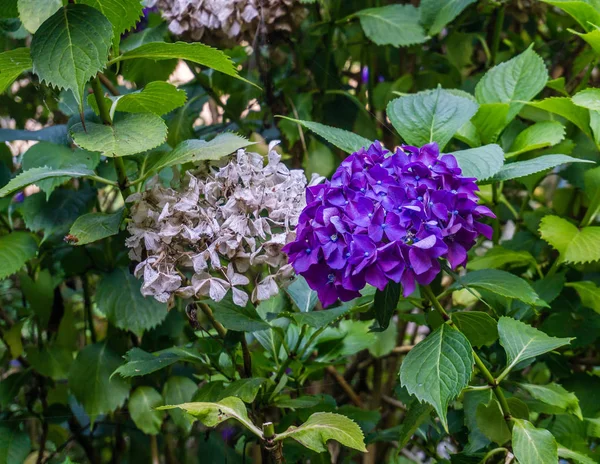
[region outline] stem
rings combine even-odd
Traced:
[[[246,339],[245,338],[245,334],[242,334],[241,344],[243,356],[244,370],[245,376],[248,378],[252,377],[252,370],[251,357]]]
[[[150,438],[150,442],[151,454],[152,464],[160,464],[160,461],[158,449],[157,436],[155,435],[151,435]]]
[[[207,318],[211,323],[221,338],[225,338],[226,334],[226,330],[214,317],[214,315],[211,309],[207,304],[202,302],[197,302],[198,305]]]
[[[562,263],[562,260],[560,256],[559,257],[553,264],[546,274],[546,277],[550,277],[554,275]]]
[[[327,366],[326,370],[336,381],[355,405],[360,408],[364,408],[364,404],[358,395],[351,386],[341,374],[332,366]],[[380,388],[379,391],[380,394]]]
[[[91,180],[108,185],[118,187],[119,185],[118,183],[104,178],[100,176],[92,175],[88,176],[85,177],[90,180]]]
[[[105,125],[112,125],[112,121],[110,117],[110,113],[105,101],[103,92],[100,80],[97,76],[91,83],[95,99],[98,106],[99,114],[102,120]]]
[[[496,216],[493,222],[493,244],[498,245],[500,237],[500,224],[498,203],[498,186],[495,182],[492,185],[492,202],[494,215]]]
[[[84,304],[86,313],[86,317],[88,321],[90,333],[92,343],[96,343],[97,339],[95,331],[94,324],[92,309],[91,294],[88,276],[84,274],[82,277],[82,283],[84,299]]]
[[[505,418],[508,422],[511,417],[510,409],[505,397],[496,380],[487,368],[483,362],[474,350],[472,351],[475,363],[483,376],[494,393],[502,409]],[[449,321],[450,326],[456,327],[443,307],[429,286],[421,286],[423,292],[435,308],[438,311],[445,321]]]
[[[509,451],[505,448],[501,447],[502,448],[496,448],[488,452],[484,457],[481,462],[481,464],[486,464],[489,459],[493,456],[497,454],[503,453],[507,453]]]

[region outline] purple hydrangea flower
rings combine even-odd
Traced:
[[[437,276],[441,269],[439,259],[443,258],[454,268],[466,264],[468,250],[474,245],[479,234],[491,239],[492,228],[480,221],[484,216],[495,217],[487,207],[478,204],[476,179],[463,177],[454,155],[440,154],[436,142],[420,147],[401,146],[392,154],[376,142],[368,148],[364,148],[345,159],[333,175],[331,181],[308,188],[306,194],[307,204],[300,216],[296,239],[283,248],[296,272],[304,276],[310,287],[316,291],[323,305],[328,306],[338,300],[347,301],[359,296],[359,292],[367,283],[383,290],[390,280],[402,284],[404,297],[410,295],[418,284],[427,285]]]

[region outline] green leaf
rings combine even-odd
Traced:
[[[576,20],[586,31],[590,31],[594,29],[594,25],[600,25],[600,13],[597,6],[592,1],[584,0],[541,0],[544,2],[562,9]]]
[[[322,412],[318,412],[311,415],[306,422],[297,427],[293,426],[289,427],[286,431],[276,436],[274,441],[279,441],[289,438],[293,438],[304,446],[318,453],[327,451],[326,445],[328,440],[335,440],[347,447],[363,452],[367,452],[364,442],[364,436],[362,431],[358,425],[350,419],[340,414]]]
[[[506,159],[530,151],[555,145],[564,139],[565,129],[563,125],[556,121],[541,121],[529,127],[520,133],[514,141],[508,153],[506,153]]]
[[[200,402],[177,404],[160,407],[159,409],[167,409],[171,410],[175,408],[181,409],[194,417],[207,427],[215,427],[221,423],[231,419],[235,419],[256,435],[262,438],[262,432],[252,422],[248,416],[246,407],[240,399],[233,397],[229,397],[216,402]],[[165,397],[166,403],[170,402]]]
[[[499,403],[493,397],[489,404],[480,403],[477,408],[476,413],[476,423],[479,430],[489,439],[497,444],[502,445],[511,439],[511,433],[508,427]]]
[[[141,337],[145,331],[155,327],[163,321],[167,315],[167,306],[150,297],[143,297],[140,290],[141,282],[137,279],[125,268],[117,268],[109,274],[104,276],[98,286],[96,296],[96,303],[98,307],[112,324],[119,328],[130,331]]]
[[[496,174],[502,167],[504,163],[504,153],[500,146],[496,144],[490,144],[475,148],[457,151],[452,153],[456,158],[458,163],[462,170],[462,175],[466,177],[474,177],[481,181],[489,178]]]
[[[62,0],[18,0],[18,8],[20,20],[27,31],[34,34],[41,25],[44,22],[54,14],[59,9],[63,6]]]
[[[265,378],[255,377],[253,378],[242,379],[233,382],[219,393],[219,399],[223,399],[229,397],[235,397],[240,399],[246,403],[252,403],[255,399],[262,384],[267,381]]]
[[[499,245],[488,250],[484,256],[476,256],[467,263],[467,270],[473,270],[496,269],[506,266],[513,267],[534,266],[538,263],[533,256],[527,251],[517,251],[504,248]]]
[[[157,172],[166,167],[178,164],[183,164],[191,162],[196,163],[203,161],[217,161],[241,148],[244,148],[254,143],[239,135],[232,133],[222,133],[210,141],[200,140],[186,140],[177,145],[175,149],[170,152],[151,155],[148,163],[147,170]]]
[[[153,353],[149,353],[139,348],[133,348],[127,352],[124,357],[126,362],[117,368],[112,375],[118,374],[126,378],[138,376],[145,376],[169,366],[179,361],[186,361],[197,360],[198,358],[188,351],[175,347]]]
[[[420,17],[420,22],[427,27],[429,31],[429,35],[435,35],[442,31],[443,28],[454,19],[467,7],[477,0],[422,0],[419,7]]]
[[[131,29],[138,21],[142,15],[143,7],[140,0],[78,0],[78,3],[85,4],[97,9],[109,20],[113,27],[113,31],[116,43],[120,41],[121,34]]]
[[[324,310],[296,313],[292,313],[291,316],[299,325],[305,324],[314,328],[319,328],[327,326],[337,319],[350,312],[351,308],[349,305],[343,305],[336,308]]]
[[[572,97],[572,100],[575,105],[592,110],[596,111],[600,110],[600,89],[589,88],[579,92]]]
[[[388,283],[383,291],[377,290],[374,299],[374,306],[375,318],[378,324],[380,330],[385,330],[389,325],[391,319],[397,307],[401,293],[401,285],[391,281]]]
[[[37,275],[34,280],[27,273],[20,273],[19,278],[22,292],[30,306],[30,308],[37,318],[37,322],[41,329],[46,329],[50,319],[54,302],[54,294],[55,284],[54,279],[48,269],[44,269],[37,273]]]
[[[147,84],[143,89],[123,95],[108,98],[112,104],[111,111],[117,111],[129,113],[152,113],[161,116],[170,112],[186,103],[187,96],[185,91],[177,89],[174,85],[161,81],[155,81]],[[98,115],[97,103],[94,98],[91,98],[91,106]]]
[[[19,271],[25,264],[28,261],[36,255],[38,248],[38,244],[33,235],[26,232],[14,232],[0,237],[0,254],[2,258],[0,261],[0,280],[5,278]]]
[[[494,175],[493,181],[502,181],[521,178],[529,175],[548,170],[567,163],[593,163],[593,161],[582,159],[574,158],[570,156],[559,154],[550,154],[524,161],[519,161],[507,164],[505,164],[501,170]]]
[[[559,252],[563,261],[569,263],[586,263],[600,260],[600,227],[585,227],[580,229],[565,219],[555,216],[548,215],[542,218],[539,229],[542,238]]]
[[[212,308],[216,320],[223,325],[226,329],[243,332],[252,332],[270,329],[270,325],[261,319],[252,303],[248,301],[246,307],[240,307],[234,303],[229,293],[224,299],[219,302],[212,301],[205,301]]]
[[[129,394],[129,382],[120,377],[111,377],[112,372],[121,364],[121,358],[109,348],[106,343],[96,343],[83,348],[78,354],[70,369],[68,383],[70,390],[89,416],[92,422],[98,415],[114,411],[123,404]]]
[[[198,42],[191,43],[179,42],[174,43],[156,42],[150,42],[127,52],[113,59],[110,63],[111,64],[121,61],[142,58],[149,59],[157,61],[161,60],[178,59],[189,61],[210,68],[248,83],[256,85],[239,76],[237,69],[230,57],[221,51]]]
[[[569,29],[569,31],[579,36],[590,45],[596,54],[600,54],[600,29],[595,29],[590,32],[584,33],[580,33],[576,31]]]
[[[366,36],[377,45],[392,45],[396,47],[405,46],[425,42],[428,38],[419,23],[419,10],[411,5],[400,5],[396,4],[377,8],[371,8],[360,11],[352,15],[359,18],[361,25]]]
[[[299,276],[293,283],[286,287],[286,291],[300,311],[303,313],[309,313],[316,305],[318,300],[317,293],[309,287],[307,282],[303,277]]]
[[[525,420],[513,419],[512,440],[513,452],[515,456],[520,464],[556,464],[558,461],[557,446],[555,438],[548,430],[535,428],[531,423]]]
[[[89,122],[86,123],[86,130],[80,122],[73,126],[71,134],[75,143],[82,148],[90,151],[99,152],[108,157],[119,157],[131,155],[147,151],[160,145],[167,139],[167,127],[163,119],[156,115],[148,113],[140,114],[129,114],[118,120],[111,126]]]
[[[396,129],[408,144],[419,146],[432,142],[437,142],[441,151],[457,131],[477,113],[478,105],[474,101],[468,98],[456,95],[439,87],[434,90],[425,91],[401,97],[390,102],[387,108],[388,116]]]
[[[19,140],[46,141],[54,143],[67,145],[69,142],[67,135],[67,126],[63,124],[57,124],[57,125],[46,127],[42,129],[33,131],[27,130],[0,129],[0,141],[3,142]]]
[[[498,339],[498,335],[497,322],[490,316],[486,313],[477,311],[463,311],[451,313],[451,318],[460,331],[467,337],[472,346],[479,347],[486,345],[490,345]]]
[[[89,213],[79,217],[74,223],[70,229],[69,234],[77,238],[75,245],[83,245],[91,243],[116,234],[119,232],[119,228],[123,218],[124,209],[121,209],[116,212],[107,214],[103,213]]]
[[[466,391],[463,396],[463,407],[465,423],[469,431],[468,443],[465,449],[470,451],[468,452],[475,452],[487,446],[491,442],[481,431],[477,425],[476,415],[479,404],[488,404],[492,399],[492,393],[490,389],[486,390]]]
[[[596,286],[595,282],[587,281],[582,281],[578,282],[574,282],[568,283],[565,286],[573,288],[577,291],[582,302],[583,306],[588,307],[600,314],[600,287]]]
[[[580,408],[578,399],[574,393],[569,392],[559,385],[552,383],[545,385],[541,385],[520,383],[519,386],[530,394],[533,398],[556,408],[565,413],[573,414],[581,420],[583,420],[582,413]]]
[[[161,430],[161,426],[164,414],[155,409],[164,404],[162,396],[154,388],[147,386],[140,386],[133,391],[128,403],[128,408],[131,418],[137,427],[145,433],[151,435],[158,435]]]
[[[542,58],[534,52],[532,48],[528,48],[526,51],[515,57],[490,69],[477,84],[475,94],[478,102],[482,104],[495,103],[506,103],[510,105],[506,118],[506,122],[510,122],[519,112],[526,102],[535,97],[545,86],[548,79],[548,73]]]
[[[398,437],[399,449],[404,448],[408,443],[417,430],[430,416],[433,407],[426,403],[422,403],[417,400],[413,400],[407,407],[407,411],[400,425],[399,435]]]
[[[43,375],[51,378],[55,380],[66,379],[69,374],[69,370],[73,361],[73,356],[70,349],[58,346],[52,346],[41,349],[31,346],[26,349],[27,359],[36,371]]]
[[[568,459],[578,464],[598,464],[595,460],[581,453],[573,451],[562,446],[558,445],[558,456],[563,458]]]
[[[33,65],[30,54],[29,48],[24,47],[0,53],[0,93],[2,93],[23,73],[31,69]]]
[[[97,10],[86,5],[68,4],[53,15],[40,26],[33,38],[31,45],[31,54],[33,61],[33,72],[39,76],[40,80],[60,89],[68,89],[72,90],[80,107],[82,109],[85,84],[94,76],[106,66],[113,33],[112,26],[109,20]]]
[[[507,298],[516,299],[532,305],[545,306],[545,304],[538,296],[528,282],[508,272],[495,269],[487,269],[470,272],[461,277],[457,278],[457,282],[452,286],[455,288],[466,287],[485,290],[489,291]]]
[[[469,382],[473,367],[473,356],[471,346],[468,340],[462,333],[447,324],[443,324],[414,347],[408,354],[402,363],[400,371],[400,382],[407,390],[421,401],[425,401],[434,407],[445,429],[448,429],[446,411],[449,404],[462,390]]]
[[[170,376],[164,386],[162,395],[166,405],[177,405],[175,406],[162,406],[157,408],[158,410],[171,409],[168,413],[171,417],[174,423],[179,427],[189,432],[194,421],[192,418],[183,411],[173,408],[179,408],[187,402],[191,400],[197,389],[196,383],[188,378],[179,376]],[[180,408],[184,410],[185,408]]]
[[[373,142],[369,140],[351,132],[310,121],[305,121],[282,116],[277,117],[288,120],[299,124],[320,136],[336,147],[347,153],[352,153],[358,151],[362,148],[369,148]]]
[[[31,448],[31,442],[28,433],[20,430],[18,426],[0,425],[0,463],[5,464],[21,464],[25,462]]]
[[[505,371],[509,371],[516,365],[521,362],[538,356],[570,343],[571,338],[562,338],[550,337],[543,332],[528,325],[522,322],[509,317],[501,317],[498,324],[498,328],[500,343],[506,351],[509,365]]]
[[[496,142],[500,134],[509,123],[510,121],[507,116],[511,106],[507,103],[486,103],[480,105],[478,110],[471,122],[475,127],[480,138],[483,143],[492,143]]]
[[[552,97],[539,101],[527,103],[528,105],[560,116],[571,122],[585,133],[585,134],[590,135],[590,118],[589,111],[586,109],[576,105],[571,98],[565,97]]]
[[[60,177],[71,177],[75,178],[95,175],[94,171],[83,165],[79,165],[61,169],[56,169],[46,166],[37,168],[33,168],[19,174],[0,190],[0,198],[23,188],[29,185],[45,179]]]
[[[507,398],[507,403],[511,412],[511,416],[512,416],[518,419],[524,419],[529,420],[529,410],[527,405],[520,399],[513,396],[514,397]]]
[[[22,158],[22,168],[24,172],[34,168],[48,167],[56,170],[63,169],[68,169],[74,167],[85,167],[92,171],[98,165],[100,158],[97,153],[88,152],[80,150],[74,152],[66,146],[43,142],[34,145],[26,151]],[[71,177],[59,177],[40,181],[35,184],[46,193],[47,199],[55,188],[68,181]]]

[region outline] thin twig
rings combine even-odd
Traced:
[[[333,377],[353,403],[358,407],[363,408],[364,406],[363,402],[350,385],[338,371],[332,366],[327,366],[326,371]]]

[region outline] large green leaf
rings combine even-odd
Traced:
[[[118,44],[121,34],[129,30],[135,25],[142,15],[143,8],[141,0],[77,0],[77,3],[86,4],[97,9],[111,22],[116,43]]]
[[[462,175],[466,177],[474,177],[480,180],[484,180],[490,178],[500,170],[504,163],[504,154],[500,146],[496,144],[490,144],[475,148],[457,151],[452,153],[456,158],[458,163],[462,170]]]
[[[590,130],[589,126],[590,122],[590,118],[589,111],[585,108],[576,105],[571,98],[565,97],[552,97],[539,101],[533,102],[529,102],[528,105],[560,116],[571,122],[585,133],[590,135]]]
[[[119,232],[119,228],[123,218],[124,209],[121,209],[114,213],[89,213],[79,217],[73,224],[70,230],[69,234],[78,240],[73,245],[83,245],[97,241],[110,236],[115,235]]]
[[[359,18],[362,27],[366,36],[378,45],[392,45],[396,47],[405,46],[425,42],[427,39],[425,32],[419,23],[419,10],[411,5],[402,5],[396,4],[362,10],[352,15]]]
[[[235,419],[256,435],[262,438],[262,432],[252,422],[249,417],[243,401],[235,397],[229,397],[213,403],[207,402],[199,402],[168,405],[164,406],[158,409],[170,409],[179,408],[196,418],[207,427],[214,427],[230,419]]]
[[[292,313],[291,316],[299,325],[306,324],[311,327],[316,328],[320,328],[328,325],[337,319],[348,313],[352,308],[348,305],[343,305],[336,308],[324,310],[296,313]]]
[[[235,304],[229,293],[224,299],[218,302],[212,301],[207,301],[207,304],[213,309],[216,320],[229,330],[244,332],[252,332],[270,329],[269,324],[261,319],[252,303],[248,301],[245,307],[241,307]]]
[[[478,136],[483,143],[493,143],[497,141],[500,134],[506,127],[511,120],[506,119],[510,109],[509,103],[486,103],[480,105],[477,112],[471,121],[476,130]]]
[[[529,127],[520,133],[515,139],[509,151],[505,156],[508,158],[530,151],[554,145],[563,140],[565,132],[564,126],[557,121],[541,121]]]
[[[152,113],[161,116],[185,104],[187,97],[185,91],[177,89],[174,85],[161,81],[155,81],[147,84],[143,89],[126,94],[107,98],[107,101],[111,102],[111,111],[118,111],[130,113]],[[91,106],[97,114],[99,112],[95,98],[87,98]]]
[[[88,122],[85,129],[81,123],[73,125],[71,134],[75,143],[82,148],[90,151],[99,152],[108,157],[119,157],[131,155],[147,151],[160,145],[167,139],[167,127],[163,119],[156,115],[147,113],[127,115],[115,121],[113,125],[106,125]]]
[[[521,383],[519,386],[530,394],[533,398],[542,402],[546,405],[552,406],[558,409],[558,412],[573,414],[581,420],[583,420],[582,414],[578,399],[574,393],[569,392],[559,385],[552,383],[545,385],[541,385]]]
[[[27,31],[34,34],[44,21],[51,17],[55,12],[63,6],[62,0],[18,0],[18,8],[20,20]]]
[[[467,7],[477,0],[422,0],[419,5],[420,19],[421,23],[427,27],[430,35],[438,34],[443,28],[455,18]]]
[[[471,345],[466,337],[462,333],[447,324],[443,324],[416,346],[408,354],[402,363],[400,371],[400,382],[407,390],[421,401],[425,401],[434,407],[446,431],[448,427],[446,411],[450,401],[457,397],[470,380],[474,362]]]
[[[199,360],[198,356],[186,349],[178,347],[174,347],[154,353],[149,353],[139,348],[133,348],[124,355],[126,362],[117,368],[112,375],[118,374],[124,377],[144,376],[165,368],[179,361],[188,361]]]
[[[55,169],[47,166],[30,169],[18,175],[0,190],[0,198],[23,188],[29,185],[45,179],[54,178],[74,177],[75,178],[95,175],[94,172],[84,165],[78,165],[67,168],[59,169]]]
[[[583,263],[596,261],[600,260],[600,227],[585,227],[580,229],[565,219],[555,216],[548,215],[542,218],[539,229],[542,238],[560,253],[561,258],[564,262],[577,263]]]
[[[496,399],[492,398],[489,404],[481,403],[478,406],[476,412],[476,420],[477,428],[490,440],[501,445],[502,445],[511,439],[511,434],[505,419],[500,405]]]
[[[527,324],[509,317],[500,317],[498,325],[498,330],[500,341],[506,352],[508,360],[507,372],[520,362],[530,359],[570,343],[571,338],[561,338],[551,337]]]
[[[324,125],[316,122],[299,120],[282,116],[279,117],[299,124],[322,137],[330,143],[347,153],[352,153],[358,151],[362,148],[368,148],[373,142],[363,137],[348,131]]]
[[[71,391],[77,400],[81,404],[92,421],[99,415],[113,411],[123,404],[129,394],[129,382],[118,376],[111,377],[112,372],[123,362],[120,357],[110,349],[106,343],[97,343],[84,347],[78,354],[70,369],[68,383]]]
[[[363,452],[367,452],[364,441],[364,436],[362,431],[356,423],[350,419],[340,414],[322,412],[318,412],[311,415],[308,420],[298,427],[292,426],[282,433],[276,436],[275,441],[279,441],[289,438],[293,438],[304,446],[314,451],[319,453],[328,451],[326,445],[328,440],[335,440],[343,445],[357,450]]]
[[[544,2],[562,9],[576,20],[586,31],[590,31],[594,29],[594,25],[600,26],[600,11],[598,11],[598,6],[593,1],[585,0],[541,0]]]
[[[451,317],[453,322],[458,328],[468,339],[471,345],[478,347],[485,345],[489,345],[495,342],[498,338],[497,322],[490,316],[486,313],[477,311],[461,311],[452,313]]]
[[[0,93],[4,92],[22,73],[31,69],[33,65],[30,54],[29,48],[24,47],[0,53]]]
[[[317,293],[309,287],[307,282],[303,277],[299,276],[296,280],[285,289],[287,293],[298,308],[303,313],[308,313],[315,307],[318,301]]]
[[[499,245],[488,250],[485,255],[475,257],[469,260],[466,268],[469,270],[497,269],[506,266],[510,267],[535,266],[537,262],[530,252],[522,250],[518,251],[504,248]]]
[[[420,146],[432,142],[437,142],[441,151],[457,131],[474,116],[479,106],[472,99],[460,96],[438,87],[437,89],[420,92],[416,94],[404,96],[389,102],[387,109],[388,116],[396,129],[408,144]]]
[[[525,420],[513,419],[512,440],[513,452],[515,456],[520,464],[556,464],[558,461],[557,444],[555,438],[548,430],[536,428],[529,422]]]
[[[534,52],[532,48],[528,48],[525,52],[513,58],[490,69],[477,84],[475,94],[478,102],[483,104],[492,103],[508,103],[510,106],[505,121],[512,121],[526,102],[535,97],[545,86],[548,79],[548,73],[542,58]]]
[[[529,175],[548,170],[567,163],[593,163],[593,161],[582,159],[574,158],[570,156],[559,154],[550,154],[524,161],[519,161],[506,164],[497,172],[493,178],[494,181],[502,181],[524,177]]]
[[[41,142],[34,145],[26,151],[22,158],[22,168],[24,172],[34,168],[47,167],[57,170],[83,166],[93,171],[101,159],[98,154],[81,150],[74,151],[63,145],[59,145],[46,142]],[[57,177],[49,179],[43,180],[36,182],[39,188],[46,193],[47,199],[55,188],[68,181],[71,177]]]
[[[251,378],[248,378],[237,380],[231,383],[219,393],[219,399],[223,399],[229,397],[235,397],[240,399],[246,403],[252,403],[255,399],[259,391],[261,386],[265,383],[267,379],[259,377],[255,377]]]
[[[159,171],[163,168],[177,164],[196,163],[203,161],[216,161],[232,153],[241,148],[244,148],[254,143],[245,138],[233,133],[222,133],[210,141],[202,140],[186,140],[177,145],[175,149],[169,152],[164,152],[151,155],[149,162],[147,166],[147,170]]]
[[[54,143],[67,145],[70,143],[67,134],[67,126],[64,124],[56,124],[58,125],[49,126],[39,130],[34,130],[0,129],[0,142],[3,142],[19,140],[42,141],[46,141]]]
[[[80,107],[82,108],[85,84],[94,76],[106,66],[113,33],[112,25],[109,20],[97,10],[86,5],[68,4],[59,10],[40,26],[33,38],[31,45],[31,54],[33,61],[33,70],[41,80],[53,86],[72,90]]]
[[[490,440],[482,433],[477,424],[477,409],[480,404],[489,404],[492,398],[492,390],[486,390],[466,391],[463,396],[463,407],[465,422],[465,424],[469,431],[469,436],[467,445],[465,449],[471,452],[475,452],[483,448],[489,444]]]
[[[160,433],[164,413],[155,409],[164,404],[162,396],[154,388],[147,386],[140,386],[134,390],[128,402],[128,408],[131,418],[137,427],[145,433],[152,435],[156,435]]]
[[[573,103],[579,106],[592,110],[600,111],[600,89],[589,88],[579,92],[572,97]]]
[[[588,281],[582,281],[578,282],[571,282],[566,284],[567,287],[570,287],[575,289],[579,295],[583,305],[592,309],[598,313],[600,313],[600,288],[594,282]]]
[[[171,376],[165,383],[162,394],[166,405],[177,405],[175,406],[163,406],[156,409],[172,409],[167,412],[177,426],[189,432],[194,421],[193,418],[187,415],[184,410],[176,409],[191,400],[198,388],[195,382],[186,377],[176,376]]]
[[[464,287],[486,290],[508,298],[516,299],[532,305],[544,306],[545,304],[538,296],[531,286],[526,281],[515,275],[508,272],[495,269],[485,269],[467,273],[465,276],[459,277],[453,287],[457,288]]]
[[[71,349],[59,346],[55,346],[45,347],[41,350],[35,346],[31,346],[26,349],[27,355],[27,359],[36,371],[43,375],[51,378],[55,380],[67,379],[71,365],[73,361],[73,357]]]
[[[558,456],[567,459],[569,459],[575,463],[580,464],[597,464],[597,461],[591,458],[586,455],[563,447],[558,444]]]
[[[33,258],[37,252],[38,246],[37,242],[32,234],[25,232],[13,232],[7,235],[0,236],[0,254],[2,258],[0,261],[0,279],[3,279],[15,273],[21,269],[29,259]]]
[[[374,299],[374,310],[376,319],[380,330],[385,330],[389,326],[390,320],[393,316],[399,301],[401,293],[401,285],[391,281],[390,280],[383,291],[377,290]]]
[[[580,33],[573,30],[569,31],[579,36],[584,40],[591,46],[595,53],[600,55],[600,29],[595,29],[590,32],[584,33]]]
[[[410,440],[419,427],[429,418],[433,408],[432,406],[426,403],[422,403],[414,398],[407,406],[407,411],[402,419],[398,436],[399,448],[404,448]]]
[[[20,430],[20,428],[15,424],[6,423],[8,424],[0,425],[0,463],[5,464],[21,464],[25,462],[31,448],[31,442],[28,433]]]
[[[103,277],[98,287],[96,297],[96,303],[99,309],[106,314],[108,320],[115,326],[124,330],[129,330],[140,337],[145,331],[155,327],[163,321],[167,314],[167,307],[153,298],[142,296],[140,291],[141,283],[125,268],[117,268],[109,274]]]
[[[113,59],[110,64],[125,60],[143,58],[158,61],[158,60],[181,59],[199,64],[244,81],[251,83],[238,75],[237,69],[230,57],[221,51],[206,45],[199,42],[190,43],[180,42],[173,43],[157,42],[150,42],[127,52]]]

